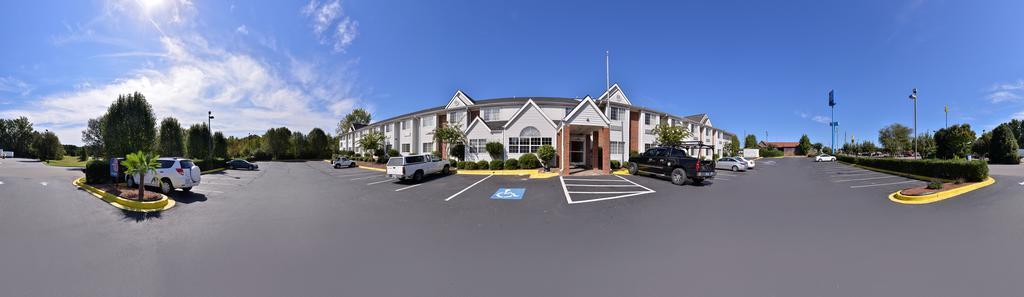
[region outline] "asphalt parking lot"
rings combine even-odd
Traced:
[[[333,169],[325,162],[263,162],[257,171],[232,170],[203,176],[203,184],[190,193],[173,193],[177,207],[159,214],[139,215],[119,211],[70,185],[81,173],[22,160],[3,160],[0,166],[0,286],[7,296],[557,296],[1011,296],[1023,291],[1024,251],[1024,189],[1015,176],[996,175],[1000,182],[964,196],[927,205],[910,206],[891,203],[884,195],[917,182],[834,163],[815,163],[803,158],[760,160],[756,169],[746,172],[719,172],[718,178],[698,186],[676,186],[665,180],[641,176],[612,176],[535,179],[513,176],[462,175],[434,176],[419,184],[391,181],[380,172],[361,168]]]

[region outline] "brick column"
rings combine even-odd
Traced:
[[[601,172],[605,174],[611,174],[610,167],[610,128],[602,128],[600,131],[600,141],[598,142],[601,148],[602,155],[601,166]]]
[[[601,135],[600,131],[596,131],[592,133],[592,140],[590,141],[591,153],[590,152],[591,158],[591,162],[592,170],[596,169],[600,169],[600,165],[598,156],[598,151],[599,145],[603,139],[599,136]]]
[[[561,152],[559,158],[559,168],[561,176],[568,176],[569,174],[570,161],[571,157],[569,156],[570,152],[570,146],[569,142],[570,138],[570,133],[571,125],[565,124],[559,136],[559,151]]]

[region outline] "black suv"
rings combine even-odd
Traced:
[[[666,176],[671,177],[672,184],[683,185],[688,178],[695,184],[701,184],[706,179],[713,179],[716,174],[713,161],[703,161],[696,158],[690,157],[684,149],[672,147],[654,147],[635,157],[629,158],[628,170],[630,174],[635,175],[639,173],[651,174],[659,176]]]

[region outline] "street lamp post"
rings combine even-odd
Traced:
[[[914,132],[913,141],[913,152],[916,159],[917,151],[917,117],[916,113],[917,109],[917,89],[913,87],[912,94],[908,98],[914,102],[914,113],[913,134]]]
[[[208,126],[210,138],[209,139],[210,142],[208,154],[208,162],[212,162],[213,140],[212,123],[212,119],[214,119],[214,116],[212,116],[212,111],[208,111]]]

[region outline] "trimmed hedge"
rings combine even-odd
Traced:
[[[490,163],[487,161],[485,161],[481,160],[476,163],[476,167],[479,169],[484,170],[488,169]]]
[[[472,162],[464,162],[463,167],[459,167],[468,170],[476,170],[477,168],[476,163]]]
[[[492,170],[502,170],[504,166],[504,162],[500,160],[492,160],[489,165],[489,169]]]
[[[839,161],[881,169],[922,176],[941,179],[954,180],[960,179],[970,182],[979,182],[985,180],[988,176],[988,166],[984,161],[978,160],[969,161],[965,160],[914,159],[870,158],[855,157],[843,155],[837,157]]]
[[[616,160],[610,160],[610,166],[611,170],[616,170],[622,167],[620,161]]]
[[[519,169],[519,167],[518,160],[514,159],[509,159],[504,162],[504,169],[508,170],[512,170]]]
[[[107,183],[110,178],[109,165],[108,161],[104,160],[92,160],[87,162],[85,170],[86,178],[86,183],[91,184],[98,184]]]
[[[537,169],[540,165],[536,155],[531,153],[527,153],[520,156],[519,161],[519,167],[522,169]]]

